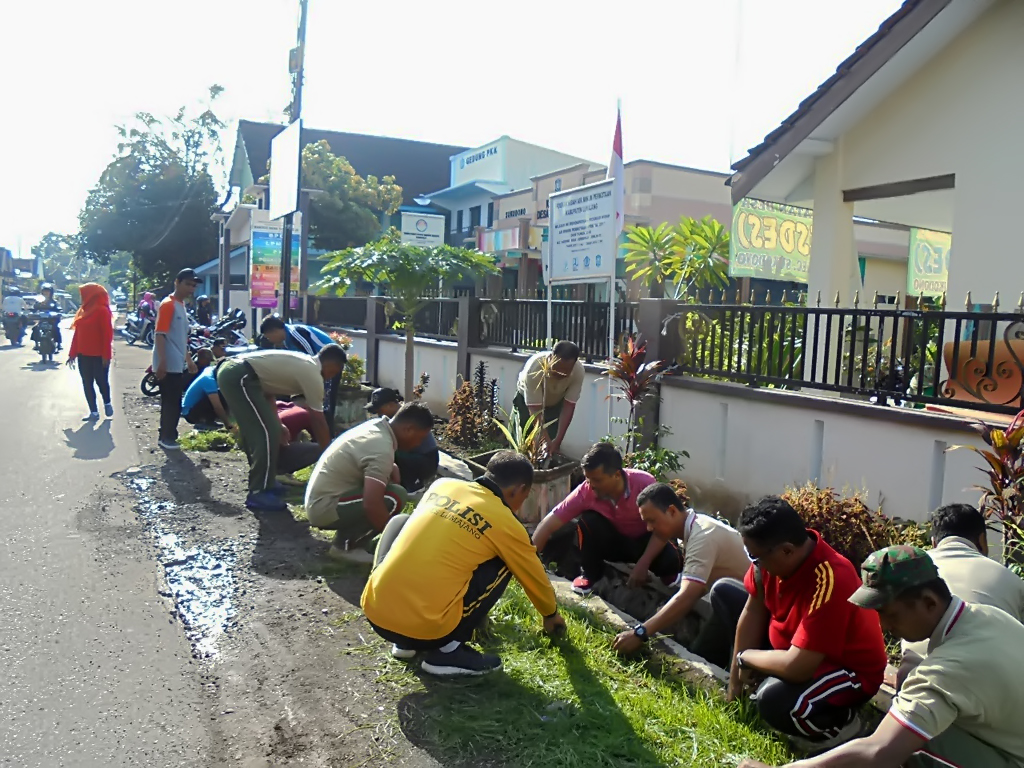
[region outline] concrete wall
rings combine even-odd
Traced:
[[[906,296],[907,274],[907,262],[889,259],[865,257],[865,270],[864,283],[861,292],[862,307],[866,301],[869,305],[876,290],[879,295],[894,296],[898,291],[901,296]]]

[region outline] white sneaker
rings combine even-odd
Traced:
[[[399,660],[409,660],[415,658],[417,652],[414,650],[402,648],[397,644],[393,644],[391,651],[392,657]]]
[[[327,553],[330,558],[339,562],[363,564],[373,564],[373,555],[360,548],[349,549],[347,550],[337,544],[332,544]]]
[[[161,438],[158,442],[158,446],[162,449],[168,451],[180,451],[181,449],[180,445],[175,441],[168,441]]]
[[[795,748],[809,756],[815,756],[831,750],[858,737],[863,729],[863,724],[859,715],[855,714],[851,722],[841,729],[837,736],[823,741],[813,741],[802,737],[790,736],[789,739]]]

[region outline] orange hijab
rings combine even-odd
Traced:
[[[79,323],[93,315],[104,313],[109,319],[112,315],[110,308],[108,293],[103,286],[95,283],[88,283],[80,286],[81,304],[70,326],[73,330]]]

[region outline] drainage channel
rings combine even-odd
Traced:
[[[238,542],[225,540],[205,541],[200,545],[183,540],[181,532],[175,530],[171,518],[178,506],[174,501],[153,498],[152,490],[156,480],[141,475],[141,469],[127,471],[122,480],[135,495],[135,509],[153,538],[159,562],[164,571],[167,591],[161,591],[162,595],[173,599],[176,615],[182,623],[196,659],[211,659],[218,654],[220,637],[235,624],[235,596],[237,588],[235,573],[238,560]]]

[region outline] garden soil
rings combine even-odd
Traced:
[[[253,515],[243,507],[247,466],[240,453],[183,453],[167,455],[154,449],[159,403],[136,392],[125,395],[124,411],[137,437],[143,461],[115,478],[125,501],[133,505],[145,537],[151,543],[159,566],[160,592],[170,615],[191,643],[194,670],[201,680],[209,722],[209,765],[260,768],[297,765],[330,768],[389,765],[422,768],[439,765],[427,752],[411,743],[400,727],[395,687],[381,678],[366,649],[371,634],[357,607],[367,571],[335,564],[325,558],[327,544],[286,513]]]

